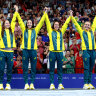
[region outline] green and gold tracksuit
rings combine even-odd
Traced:
[[[90,30],[89,31],[85,30],[82,29],[77,22],[73,16],[72,15],[72,20],[81,37],[82,42],[81,43],[82,48],[83,52],[83,56],[84,68],[84,83],[87,84],[91,83],[92,74],[92,70],[95,63],[95,51],[96,47],[94,34],[96,26],[96,17],[95,17],[92,25]]]
[[[24,23],[21,18],[19,14],[19,13],[16,12],[18,21],[21,28],[23,37],[22,38],[22,42],[21,47],[23,50],[23,58],[22,56],[23,63],[23,73],[25,84],[28,83],[28,72],[29,58],[31,62],[31,83],[33,83],[35,78],[36,69],[37,59],[37,50],[36,52],[37,48],[37,35],[43,24],[45,19],[45,12],[40,21],[34,29],[26,29]]]
[[[10,48],[15,48],[16,46],[14,34],[15,25],[16,23],[15,24],[16,16],[14,15],[12,21],[11,22],[11,26],[12,34],[9,29],[5,29],[4,31],[4,35],[2,37],[2,30],[1,21],[0,24],[0,83],[4,82],[3,81],[4,71],[5,65],[5,61],[7,64],[7,83],[10,83],[11,81],[12,72],[13,62],[13,50]]]
[[[55,62],[57,59],[57,66],[58,78],[58,82],[61,83],[62,83],[62,72],[63,58],[63,51],[65,50],[63,36],[67,28],[68,24],[70,21],[70,17],[68,18],[62,27],[60,31],[53,30],[51,27],[51,24],[49,20],[47,13],[46,16],[45,21],[47,26],[47,30],[49,34],[50,43],[49,48],[50,52],[49,56],[50,70],[50,82],[53,83],[54,83],[54,76]]]

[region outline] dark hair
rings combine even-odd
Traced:
[[[54,26],[55,22],[58,22],[59,23],[59,27],[61,22],[59,21],[61,20],[55,19],[53,22],[52,30],[53,28],[54,30]]]
[[[70,49],[67,49],[66,52],[69,51],[70,53]]]
[[[2,38],[4,36],[5,26],[4,25],[6,20],[5,20],[2,25],[2,33],[1,31]],[[12,31],[10,26],[9,31],[12,35]]]
[[[28,20],[31,20],[32,24],[32,28],[34,28],[34,22],[30,19],[27,20],[28,23]],[[28,27],[26,22],[26,24],[26,30]]]

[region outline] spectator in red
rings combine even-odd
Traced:
[[[92,72],[93,73],[95,73],[95,69],[96,65],[94,65]]]
[[[38,47],[39,51],[40,54],[43,55],[45,43],[46,42],[42,41],[42,37],[40,36],[39,35],[37,42]]]
[[[36,70],[37,72],[35,73],[42,73],[42,67],[43,59],[43,55],[39,53],[39,50],[37,50],[37,61]]]
[[[80,45],[78,44],[77,43],[76,36],[72,37],[72,45],[70,45],[70,50],[74,50],[74,54],[75,58],[77,56],[79,56]]]
[[[48,72],[47,67],[49,56],[49,46],[45,46],[44,50],[43,59],[43,66],[42,64],[43,68],[43,73],[47,73]]]
[[[76,58],[75,71],[75,73],[84,73],[84,67],[83,63],[82,52],[80,50],[79,54],[80,55],[76,57]]]
[[[22,8],[26,13],[27,11],[27,6],[25,2],[22,4]]]
[[[77,32],[75,32],[75,35],[77,40],[77,44],[80,44],[81,42],[80,34]]]
[[[15,72],[13,73],[23,74],[22,64],[21,57],[22,56],[18,56],[16,61],[14,61],[13,69],[15,69]]]

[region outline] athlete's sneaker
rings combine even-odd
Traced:
[[[32,82],[30,85],[30,89],[32,90],[36,89],[34,87],[34,84]]]
[[[30,89],[28,84],[25,84],[25,85],[24,89],[27,90],[29,90]]]
[[[90,88],[89,84],[84,84],[83,89],[90,89]]]
[[[95,89],[95,87],[91,84],[89,84],[90,89]]]
[[[55,88],[54,84],[51,84],[50,87],[51,90],[55,90]]]
[[[63,90],[64,88],[62,84],[59,84],[58,87],[59,90]]]
[[[3,88],[3,84],[0,84],[0,90],[1,90],[5,89]]]
[[[5,90],[10,90],[11,88],[10,84],[6,84]]]

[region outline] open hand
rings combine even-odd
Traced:
[[[46,7],[45,6],[44,10],[46,13],[50,11],[50,8]]]
[[[69,12],[71,17],[72,15],[73,17],[73,11],[71,10]]]
[[[19,10],[17,5],[14,5],[15,11],[18,12],[18,10]]]

